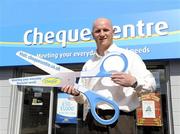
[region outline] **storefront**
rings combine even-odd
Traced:
[[[29,76],[41,74],[46,74],[38,69],[32,66],[24,66],[26,67],[6,68],[1,68],[1,74],[3,74],[3,78],[1,78],[1,83],[1,88],[7,92],[3,91],[4,95],[0,98],[5,102],[7,103],[2,109],[7,109],[9,122],[7,122],[8,126],[8,132],[11,133],[34,134],[40,133],[38,134],[51,133],[55,134],[58,133],[70,133],[75,134],[83,133],[83,130],[87,127],[83,120],[83,104],[78,104],[73,107],[77,107],[77,110],[75,110],[77,116],[75,116],[74,121],[69,121],[57,120],[57,112],[58,104],[57,106],[58,98],[58,93],[61,94],[59,89],[55,88],[31,87],[25,86],[13,87],[8,84],[7,78],[11,77],[14,73],[19,76]],[[156,105],[154,105],[155,109],[151,108],[150,111],[154,110],[154,118],[152,114],[140,116],[137,114],[140,114],[143,110],[143,107],[141,107],[141,112],[139,113],[139,109],[137,109],[135,117],[137,122],[136,128],[137,134],[144,133],[153,133],[166,134],[173,133],[175,128],[173,125],[173,118],[177,118],[173,112],[172,105],[173,101],[171,97],[174,86],[170,84],[170,79],[174,77],[170,72],[171,66],[180,66],[175,62],[163,61],[146,61],[147,66],[153,73],[155,75],[158,87],[155,93],[160,95],[155,97],[155,99],[151,98],[147,98],[146,103],[148,99],[150,103],[158,101],[159,107]],[[69,64],[65,66],[68,67],[73,66],[73,69],[80,70],[83,64]],[[10,92],[10,97],[6,96]],[[148,110],[147,106],[144,111]]]
[[[132,2],[125,2],[123,7],[118,9],[119,2],[115,1],[104,3],[104,13],[98,12],[97,14],[99,2],[94,7],[94,1],[86,3],[82,2],[75,2],[66,1],[50,3],[46,0],[42,3],[33,1],[31,2],[11,2],[8,0],[2,4],[6,5],[2,10],[4,14],[0,33],[0,134],[79,134],[84,132],[87,127],[84,121],[83,106],[67,99],[69,96],[60,92],[59,88],[24,86],[11,86],[8,81],[9,78],[29,76],[43,75],[47,73],[32,65],[16,55],[17,52],[24,51],[39,57],[63,66],[75,71],[80,71],[84,63],[94,54],[95,48],[95,43],[91,36],[91,24],[94,19],[100,16],[108,17],[112,20],[115,31],[114,42],[119,46],[134,51],[140,55],[145,62],[148,68],[156,78],[157,88],[156,92],[146,95],[141,96],[141,107],[139,107],[134,115],[136,119],[136,133],[139,134],[177,134],[180,129],[180,106],[179,108],[180,93],[179,89],[180,85],[180,73],[179,69],[180,65],[180,19],[180,11],[177,3],[173,0],[170,6],[169,2],[165,2],[163,7],[160,2],[153,3],[153,1],[148,4],[142,1],[138,3]],[[65,118],[64,113],[74,118]],[[126,7],[130,7],[129,11],[125,12]],[[59,8],[61,4],[67,5]],[[94,11],[90,12],[93,5]],[[65,8],[71,8],[71,12]],[[22,16],[22,11],[26,14]],[[106,11],[111,10],[111,13]],[[55,10],[58,14],[54,13]],[[117,14],[118,11],[121,15]],[[61,113],[63,116],[59,116]]]

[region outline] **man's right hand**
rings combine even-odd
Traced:
[[[76,89],[73,87],[75,86],[69,85],[62,87],[61,90],[63,92],[70,94],[74,96],[76,96],[80,95],[80,92]]]

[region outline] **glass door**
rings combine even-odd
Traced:
[[[167,74],[168,71],[166,67],[168,65],[153,65],[153,63],[149,64],[151,65],[148,65],[149,70],[152,72],[156,80],[157,88],[155,92],[156,95],[160,95],[156,98],[161,99],[158,101],[159,105],[159,106],[153,108],[155,112],[153,113],[156,114],[157,114],[162,117],[160,117],[158,118],[157,116],[151,117],[145,117],[144,119],[144,126],[143,123],[141,125],[137,125],[137,134],[169,134],[169,117],[168,117],[170,110],[168,104],[168,99],[171,99],[169,98],[168,97],[168,93],[167,89],[168,78]],[[160,119],[160,124],[155,124],[157,123],[156,121]],[[150,124],[150,120],[152,122],[153,119],[154,121],[154,122]],[[148,123],[145,123],[145,121],[149,121],[149,126]],[[155,106],[156,101],[153,102],[155,102],[154,104]],[[142,106],[141,108],[143,109]]]
[[[50,103],[50,98],[51,88],[43,87],[25,86],[19,86],[19,87],[23,93],[22,102],[22,107],[21,124],[21,128],[20,130],[21,134],[48,134],[49,117]],[[44,74],[45,73],[40,71],[40,70],[30,66],[31,67],[24,67],[22,70],[24,71],[20,71],[22,75],[22,77],[26,77],[40,75]]]
[[[86,128],[87,130],[86,125],[83,120],[83,104],[75,104],[73,103],[75,102],[70,99],[69,101],[69,95],[66,94],[61,92],[60,91],[59,89],[55,89],[54,92],[54,102],[53,115],[52,134],[84,134],[84,131]],[[61,116],[60,118],[56,118],[60,115],[57,114],[61,114],[66,116]],[[72,115],[72,111],[74,113],[75,111],[76,115],[74,115],[73,117]],[[59,101],[61,106],[58,106]],[[68,116],[72,116],[73,118],[69,117]],[[64,96],[66,97],[63,97]]]
[[[45,88],[37,87],[24,87],[24,95],[23,108],[22,123],[21,134],[47,134],[48,132],[48,128],[49,110],[49,104],[50,96],[49,89]]]

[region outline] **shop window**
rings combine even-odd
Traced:
[[[137,134],[145,134],[143,133],[150,134],[167,134],[169,133],[168,118],[168,112],[167,93],[167,78],[165,70],[162,65],[159,69],[158,67],[160,66],[157,67],[150,70],[153,74],[156,80],[157,88],[155,92],[146,94],[141,96],[141,105],[136,111],[137,117],[136,115],[137,121]]]
[[[23,108],[22,125],[21,134],[43,134],[48,133],[48,127],[49,109],[49,105],[50,95],[49,90],[44,89],[46,88],[32,87],[26,87],[22,90],[24,90],[24,101]]]

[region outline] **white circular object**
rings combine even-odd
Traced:
[[[125,65],[125,63],[121,57],[116,55],[115,56],[111,56],[107,58],[104,62],[103,66],[105,70],[105,71],[110,72],[120,72],[124,69]]]

